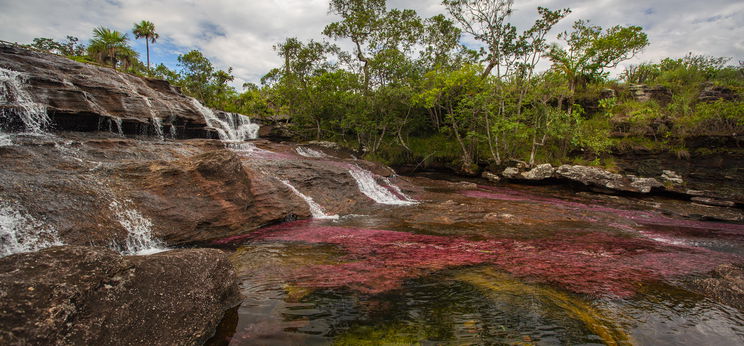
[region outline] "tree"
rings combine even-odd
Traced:
[[[482,73],[483,77],[489,76],[495,67],[497,70],[497,78],[509,73],[508,69],[513,62],[506,61],[510,56],[509,51],[514,49],[513,43],[517,36],[516,28],[506,20],[512,15],[513,0],[443,0],[443,3],[451,15],[460,23],[464,31],[485,44],[486,48],[481,50],[485,55],[486,66]],[[505,71],[499,70],[502,66],[506,67]]]
[[[479,76],[480,65],[466,65],[460,69],[453,71],[434,70],[427,73],[424,78],[422,92],[414,96],[415,102],[425,108],[445,125],[440,128],[441,132],[453,135],[461,151],[461,170],[470,173],[474,171],[475,157],[477,150],[476,132],[480,124],[479,119],[483,118],[483,113],[488,111],[487,106],[489,102],[487,89],[487,81]]]
[[[349,38],[354,45],[356,57],[362,65],[363,82],[366,91],[369,87],[370,75],[369,68],[370,58],[367,53],[367,45],[370,43],[373,33],[380,30],[382,18],[386,11],[386,0],[331,0],[329,12],[341,16],[342,20],[339,22],[332,23],[324,28],[323,34],[332,38]]]
[[[104,27],[99,27],[93,30],[93,36],[88,47],[88,53],[97,61],[104,64],[108,63],[115,69],[120,62],[132,62],[133,58],[136,61],[137,53],[131,49],[128,44],[128,39],[127,35],[118,31],[109,29]]]
[[[275,87],[279,89],[288,107],[289,116],[311,120],[316,129],[316,139],[321,138],[323,114],[320,110],[318,95],[314,94],[318,80],[313,77],[321,75],[332,68],[326,61],[326,54],[336,51],[336,47],[328,44],[311,40],[307,43],[303,43],[296,38],[288,38],[283,42],[273,47],[284,60],[284,66],[279,70],[273,71],[274,76],[264,78],[271,78],[277,81]]]
[[[631,58],[649,44],[648,38],[640,26],[614,26],[605,31],[599,26],[590,25],[588,21],[581,20],[574,22],[572,33],[564,32],[557,36],[567,44],[565,48],[557,44],[553,44],[547,55],[552,62],[555,69],[564,73],[567,77],[570,94],[568,112],[572,112],[576,88],[580,82],[604,77],[605,70],[617,67],[622,62]]]
[[[423,24],[414,10],[386,10],[386,0],[330,0],[330,12],[341,16],[342,20],[338,22],[332,23],[325,27],[323,34],[334,39],[349,38],[354,45],[354,55],[361,66],[363,85],[363,90],[368,93],[372,87],[372,79],[375,74],[372,70],[373,65],[381,66],[385,64],[378,61],[392,55],[391,51],[399,51],[407,54],[412,52],[423,33]],[[378,86],[386,81],[377,79]],[[378,70],[376,76],[381,76]]]
[[[196,98],[209,107],[220,109],[225,109],[232,98],[237,96],[237,91],[227,83],[234,80],[231,67],[226,71],[216,69],[208,58],[203,55],[199,50],[193,50],[178,57],[178,63],[181,68],[181,78],[177,85],[182,87],[185,93]],[[166,73],[169,72],[164,69],[161,70]]]
[[[59,54],[67,56],[81,56],[85,54],[86,47],[78,43],[79,39],[76,37],[68,35],[66,37],[66,41],[55,41],[50,38],[34,38],[32,43],[28,46],[32,48],[56,54]]]
[[[143,20],[139,23],[135,23],[132,31],[136,39],[145,38],[146,42],[147,66],[148,74],[150,70],[150,59],[149,44],[152,43],[154,44],[159,37],[159,34],[155,30],[155,25],[151,22]]]

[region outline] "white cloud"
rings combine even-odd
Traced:
[[[161,36],[161,43],[153,48],[167,51],[177,47],[183,53],[192,48],[200,49],[221,68],[232,66],[240,84],[244,81],[256,81],[271,68],[278,66],[281,62],[272,49],[273,45],[289,36],[320,39],[323,27],[335,19],[328,12],[328,0],[212,0],[208,1],[192,0],[98,0],[0,0],[0,39],[28,43],[35,37],[51,37],[62,40],[68,34],[87,40],[93,27],[103,25],[128,32],[134,22],[144,19],[154,22]],[[657,60],[667,56],[682,56],[690,51],[695,53],[744,59],[744,3],[738,0],[681,1],[677,0],[638,1],[616,0],[525,0],[516,2],[513,23],[523,28],[535,19],[537,5],[553,9],[570,7],[574,12],[556,28],[556,32],[569,29],[575,19],[591,19],[593,23],[606,27],[617,24],[642,26],[649,35],[652,45],[632,62]],[[412,8],[426,17],[445,12],[439,0],[388,0],[391,7]]]

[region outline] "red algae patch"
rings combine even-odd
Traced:
[[[599,296],[612,296],[627,297],[635,294],[635,289],[641,282],[668,279],[683,275],[708,272],[720,264],[741,261],[739,257],[686,246],[676,246],[638,237],[622,237],[601,233],[596,233],[531,240],[495,239],[475,241],[463,238],[425,235],[382,230],[321,226],[306,222],[295,222],[262,229],[247,236],[230,238],[219,242],[224,243],[248,240],[255,241],[277,241],[335,245],[344,253],[339,264],[316,264],[297,267],[293,281],[297,286],[319,288],[347,287],[366,293],[379,293],[401,287],[404,280],[419,277],[445,268],[472,265],[491,265],[524,280],[550,284],[577,293]]]

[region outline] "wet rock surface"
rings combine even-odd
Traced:
[[[191,244],[243,233],[271,224],[293,219],[312,217],[307,203],[281,181],[286,181],[334,214],[351,214],[362,208],[375,206],[375,201],[361,193],[357,182],[350,174],[351,170],[368,171],[387,187],[386,179],[398,180],[404,190],[411,188],[402,178],[393,178],[390,168],[360,160],[344,160],[329,156],[308,158],[297,153],[298,146],[261,141],[246,144],[246,149],[228,149],[219,140],[159,141],[151,139],[110,138],[110,134],[59,133],[51,137],[17,137],[16,145],[0,147],[0,160],[8,164],[0,166],[0,173],[5,183],[0,188],[0,200],[23,206],[26,212],[44,224],[56,228],[62,243],[78,245],[123,243],[136,223],[147,223],[153,236],[170,245]],[[131,217],[133,211],[142,216]]]
[[[114,118],[121,119],[121,132],[128,134],[155,134],[153,119],[159,119],[162,124],[168,128],[173,127],[179,138],[201,138],[216,137],[215,133],[209,129],[199,109],[191,99],[165,81],[137,77],[105,67],[76,62],[61,56],[34,51],[7,44],[0,44],[0,68],[20,73],[27,91],[36,103],[45,105],[58,129],[81,131],[93,131],[110,128],[117,130],[118,125],[112,122]]]
[[[725,264],[717,267],[712,273],[712,277],[694,280],[692,284],[693,288],[714,299],[722,303],[730,305],[744,311],[744,266],[740,265]]]
[[[3,327],[0,331],[0,344],[129,344],[201,344],[214,333],[214,327],[228,309],[236,305],[240,299],[234,270],[222,251],[212,249],[178,250],[150,256],[124,257],[113,251],[101,248],[65,246],[46,249],[36,253],[18,254],[0,259],[0,291],[2,295],[0,313]]]

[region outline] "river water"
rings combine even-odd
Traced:
[[[214,244],[229,248],[240,277],[244,303],[227,314],[210,344],[349,344],[500,344],[521,345],[542,344],[739,345],[744,343],[744,314],[724,295],[707,294],[699,287],[711,287],[711,270],[744,263],[744,225],[724,222],[699,221],[699,206],[669,199],[607,196],[555,187],[495,186],[420,177],[406,178],[421,189],[411,196],[418,204],[373,207],[361,214],[331,219],[296,221],[266,228],[244,236],[221,240]],[[705,212],[724,217],[741,211],[722,208]]]

